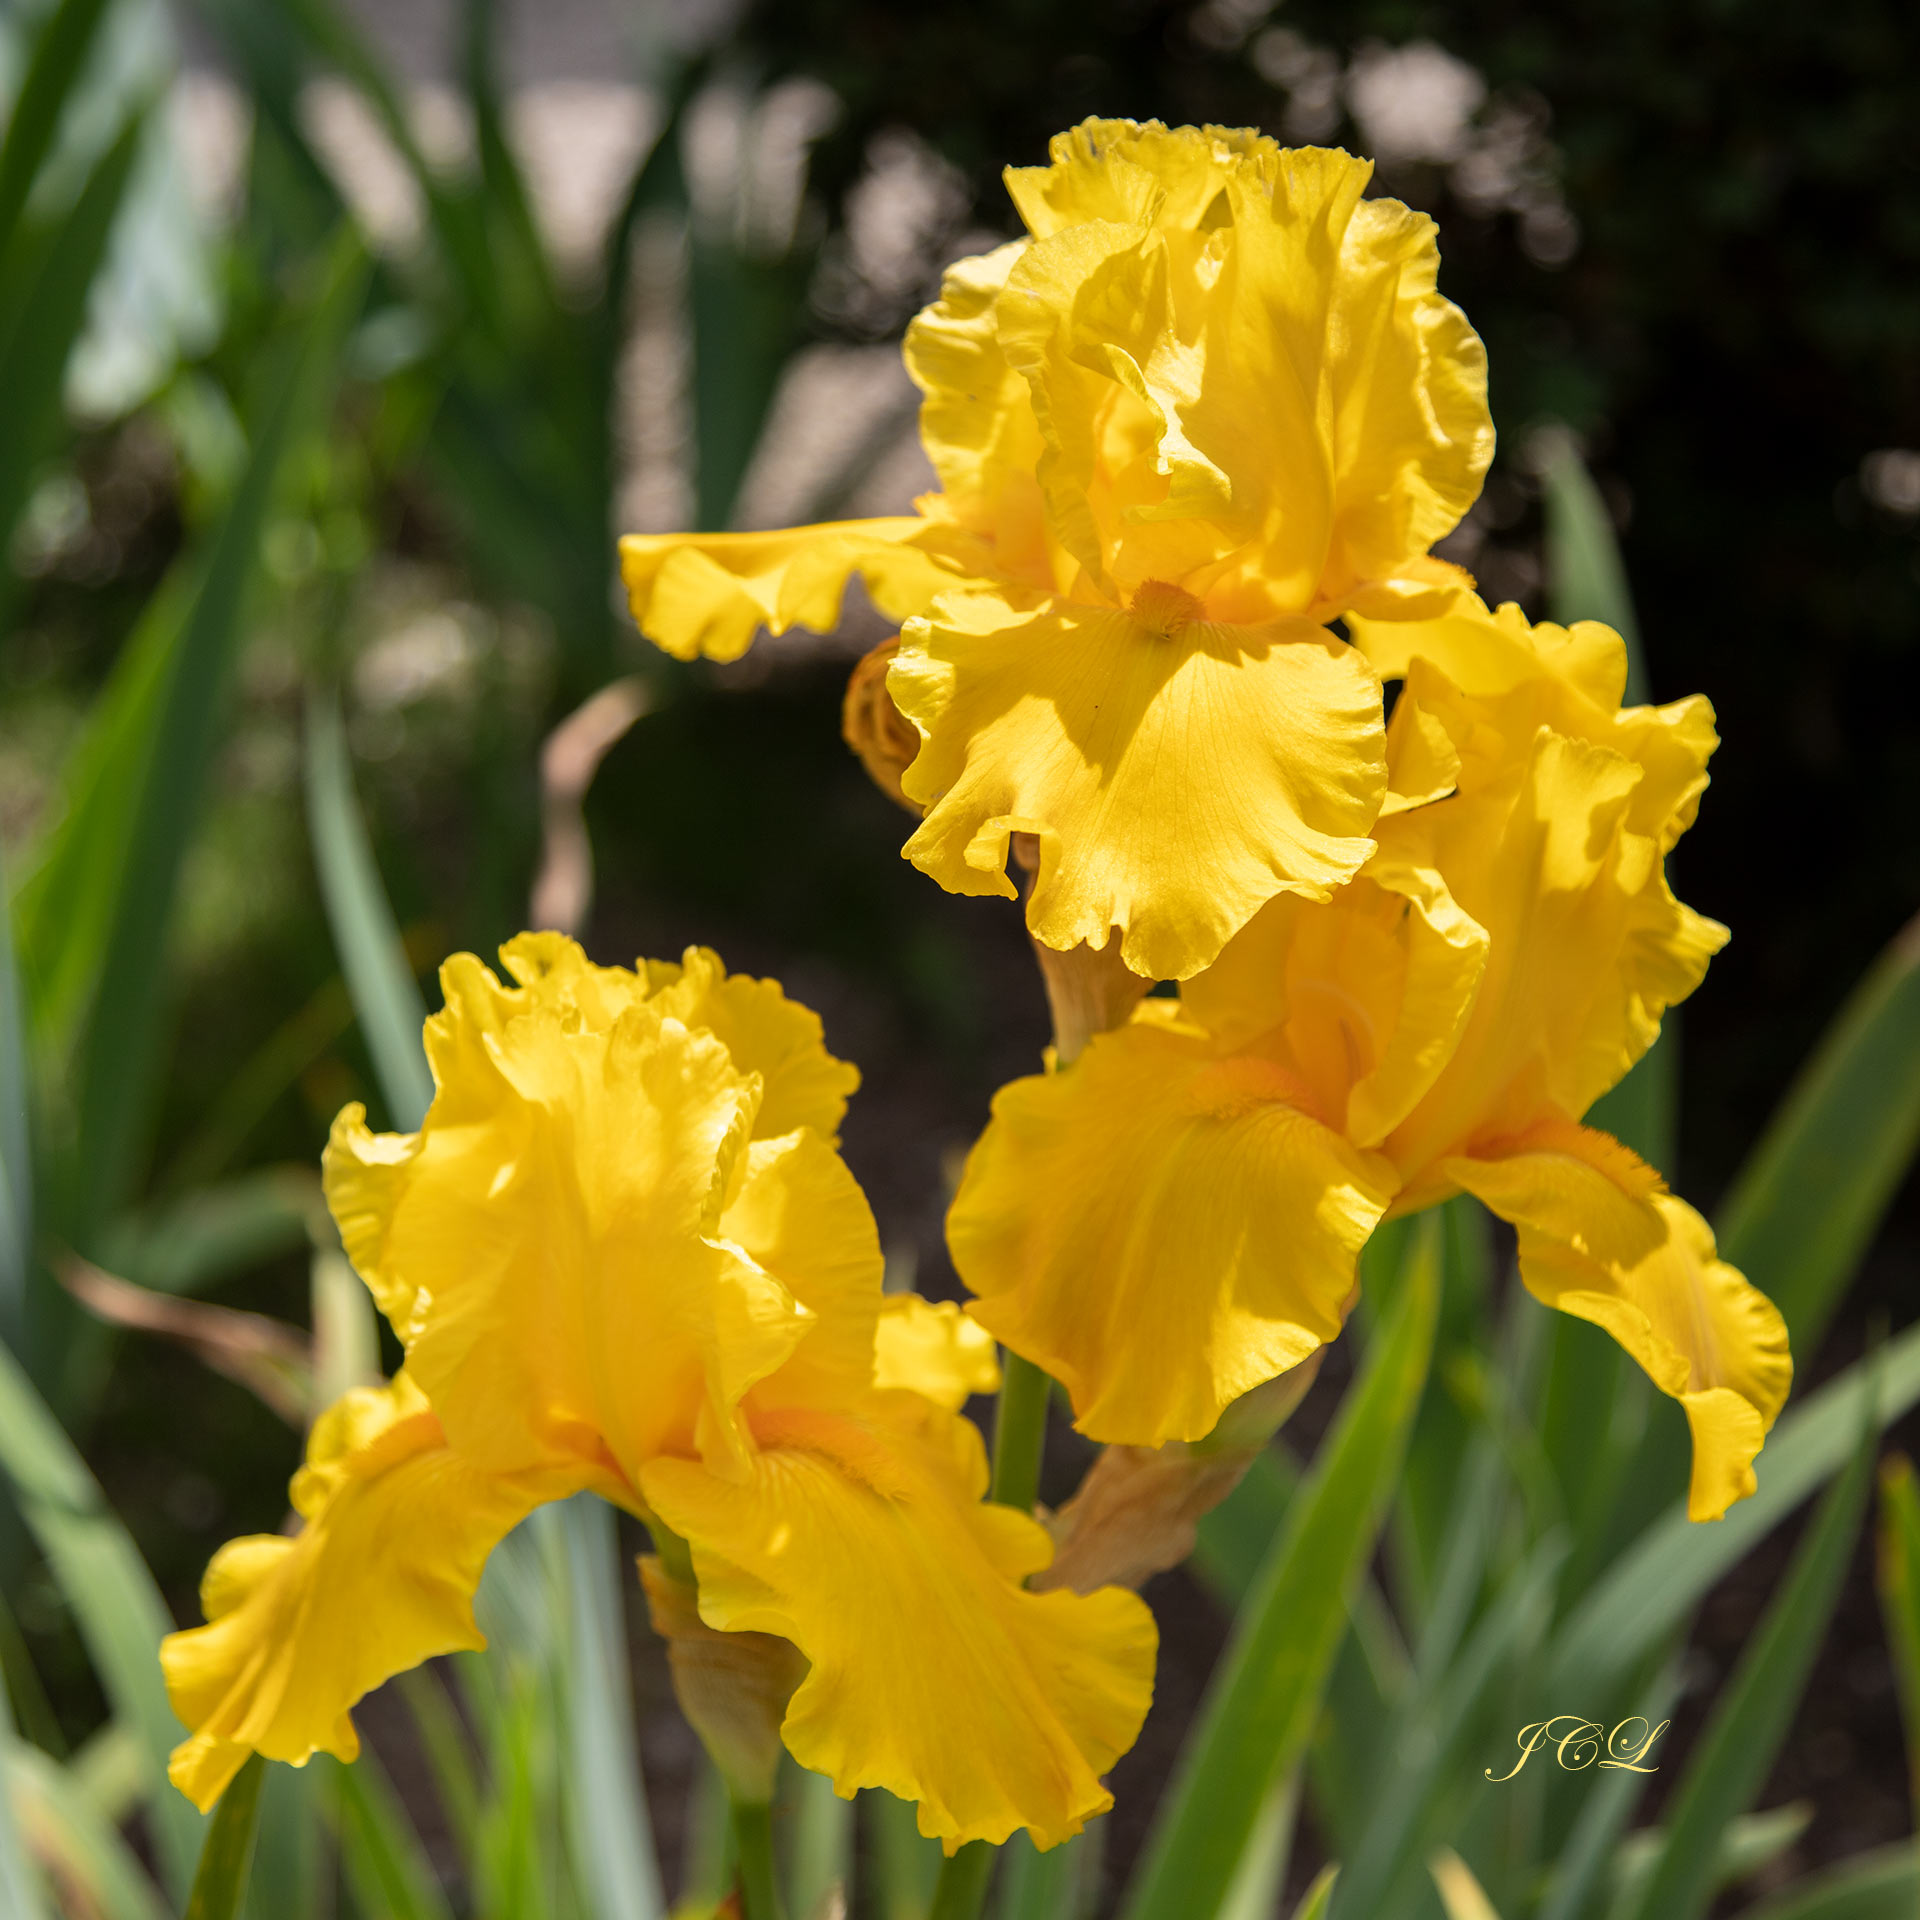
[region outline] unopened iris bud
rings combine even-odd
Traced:
[[[1062,1587],[1086,1594],[1106,1585],[1138,1588],[1149,1576],[1183,1562],[1195,1549],[1197,1522],[1232,1493],[1265,1444],[1298,1406],[1318,1373],[1325,1349],[1318,1349],[1304,1362],[1230,1404],[1213,1433],[1197,1442],[1175,1442],[1156,1448],[1112,1444],[1102,1451],[1073,1498],[1054,1515],[1049,1526],[1056,1539],[1056,1558],[1029,1584],[1038,1589]]]
[[[761,1805],[771,1802],[782,1748],[780,1730],[790,1696],[807,1671],[807,1662],[790,1640],[757,1631],[716,1631],[699,1618],[697,1589],[671,1574],[659,1558],[648,1554],[638,1561],[652,1625],[666,1644],[676,1699],[737,1801]]]
[[[901,776],[919,753],[920,737],[895,704],[887,688],[887,672],[901,645],[897,635],[873,648],[858,661],[850,678],[843,703],[842,736],[857,755],[877,787],[917,818],[925,810],[902,791]]]

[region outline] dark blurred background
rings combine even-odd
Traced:
[[[298,267],[346,209],[372,237],[378,264],[327,447],[270,533],[263,595],[177,928],[178,1036],[148,1176],[156,1205],[191,1174],[312,1160],[341,1100],[378,1097],[360,1043],[324,1010],[337,973],[306,852],[299,793],[298,694],[316,659],[339,677],[381,868],[417,957],[495,943],[519,925],[539,850],[536,754],[546,731],[612,672],[646,674],[654,708],[609,755],[587,802],[598,884],[587,944],[605,961],[711,943],[738,969],[777,973],[867,1074],[845,1134],[896,1266],[951,1292],[939,1231],[948,1181],[999,1083],[1037,1065],[1045,1018],[1014,910],[946,897],[896,857],[905,827],[837,738],[846,669],[884,630],[855,604],[840,635],[763,645],[738,667],[673,669],[648,656],[610,592],[613,533],[899,509],[927,480],[893,343],[948,261],[1012,230],[999,168],[1043,159],[1048,135],[1091,113],[1242,125],[1373,155],[1377,185],[1439,221],[1444,290],[1486,339],[1500,451],[1482,499],[1447,548],[1499,599],[1545,614],[1536,434],[1558,424],[1576,434],[1619,527],[1656,699],[1707,692],[1724,737],[1699,822],[1673,861],[1677,890],[1734,932],[1684,1017],[1681,1192],[1709,1208],[1834,1009],[1920,902],[1920,18],[1898,0],[1590,0],[1582,8],[1348,0],[879,5],[813,0],[645,12],[599,0],[517,0],[492,23],[500,91],[555,273],[545,303],[522,296],[527,241],[488,228],[475,281],[435,254],[437,217],[293,6],[211,0],[151,21],[166,72],[190,267],[134,277],[132,333],[172,330],[116,388],[111,354],[13,531],[14,615],[0,670],[0,821],[10,862],[30,859],[60,761],[146,597],[191,533]],[[172,1348],[144,1344],[115,1363],[92,1453],[184,1618],[205,1552],[228,1532],[277,1524],[292,1443],[270,1414]],[[1903,1830],[1891,1686],[1843,1620],[1781,1790],[1821,1800],[1802,1864]],[[445,6],[360,0],[360,24],[424,150],[457,166],[472,147],[469,24]],[[1920,1213],[1908,1192],[1809,1379],[1856,1352],[1874,1316],[1912,1314]],[[676,74],[691,93],[672,164],[636,207],[614,297],[591,267]],[[1174,1732],[1220,1632],[1198,1589],[1172,1576],[1155,1596],[1182,1645],[1162,1684]],[[1759,1561],[1708,1611],[1700,1656],[1723,1671],[1771,1577]],[[290,1255],[226,1286],[222,1298],[303,1319],[305,1264]],[[64,1629],[52,1602],[20,1622],[47,1664]],[[1146,1794],[1169,1749],[1150,1737],[1124,1775]],[[76,1647],[71,1719],[93,1714]]]

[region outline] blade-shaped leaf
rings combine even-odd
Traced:
[[[117,1218],[101,1237],[101,1263],[146,1287],[174,1295],[199,1294],[230,1277],[300,1248],[323,1207],[318,1180],[310,1166],[287,1164],[256,1169],[194,1190],[169,1203]]]
[[[1442,1848],[1433,1856],[1429,1869],[1447,1916],[1447,1920],[1501,1920],[1492,1902],[1464,1860],[1449,1849]]]
[[[1920,1146],[1920,920],[1915,920],[1894,940],[1837,1014],[1738,1177],[1716,1220],[1721,1253],[1771,1296],[1786,1318],[1796,1357],[1806,1364]]]
[[[123,1199],[138,1161],[163,1029],[166,942],[178,875],[195,821],[258,562],[260,536],[288,451],[299,441],[335,367],[339,342],[361,299],[365,263],[356,243],[343,242],[330,261],[319,301],[284,368],[243,478],[196,575],[178,626],[126,662],[137,700],[110,691],[102,720],[124,760],[87,754],[85,767],[105,783],[113,819],[53,848],[29,899],[36,917],[23,925],[23,948],[36,959],[68,944],[64,928],[46,921],[65,891],[87,891],[87,879],[58,872],[62,857],[90,860],[102,844],[116,855],[107,873],[87,876],[105,891],[108,907],[84,932],[93,945],[81,958],[86,1026],[78,1084],[76,1239],[85,1240]]]
[[[1795,1883],[1739,1915],[1737,1920],[1910,1920],[1920,1905],[1920,1849],[1910,1840],[1859,1855],[1827,1871]]]
[[[844,1897],[851,1884],[853,1801],[839,1797],[827,1776],[783,1764],[779,1814],[788,1829],[784,1880],[788,1912],[803,1919],[825,1910],[837,1887]],[[1048,1911],[1064,1914],[1066,1908],[1057,1906]]]
[[[377,1761],[366,1751],[349,1767],[327,1758],[310,1763],[324,1767],[333,1784],[336,1816],[346,1877],[362,1913],[382,1915],[382,1920],[452,1920],[451,1911],[424,1850]]]
[[[455,1841],[464,1855],[471,1855],[476,1849],[481,1797],[471,1749],[471,1738],[447,1691],[453,1670],[446,1663],[432,1663],[397,1676],[395,1683],[410,1711]]]
[[[1323,1868],[1307,1890],[1293,1916],[1293,1920],[1324,1920],[1338,1875],[1336,1865],[1330,1864]]]
[[[0,864],[0,1341],[18,1350],[22,1340],[26,1291],[34,1244],[33,1188],[28,1099],[28,1064],[17,977],[12,918],[4,868]]]
[[[1456,1515],[1462,1472],[1479,1430],[1470,1396],[1461,1392],[1462,1379],[1484,1364],[1491,1261],[1485,1210],[1472,1198],[1460,1195],[1437,1210],[1441,1224],[1442,1294],[1433,1365],[1418,1413],[1389,1536],[1394,1592],[1413,1633],[1422,1632],[1435,1597],[1443,1559],[1458,1558]],[[1363,1257],[1363,1300],[1382,1270]]]
[[[0,363],[7,367],[7,379],[0,386],[0,539],[11,534],[39,463],[54,450],[61,422],[64,372],[84,321],[88,295],[106,253],[108,241],[131,177],[144,121],[137,111],[93,167],[72,209],[45,239],[23,232],[18,235],[8,269],[24,268],[29,277],[0,312]],[[10,573],[0,568],[0,579],[10,583]]]
[[[1262,1807],[1233,1882],[1222,1906],[1220,1920],[1269,1920],[1275,1912],[1288,1868],[1299,1800],[1299,1775],[1297,1770],[1276,1783]],[[1047,1920],[1062,1909],[1036,1909],[1032,1920]]]
[[[169,1920],[169,1906],[111,1819],[104,1815],[77,1778],[42,1751],[21,1742],[12,1749],[7,1772],[16,1795],[23,1800],[24,1825],[33,1831],[33,1850],[50,1862],[53,1878],[71,1902],[63,1910],[99,1920]],[[29,1905],[18,1912],[37,1917],[43,1909]],[[9,1906],[2,1910],[12,1919],[17,1909]]]
[[[1792,1564],[1690,1754],[1685,1773],[1665,1809],[1665,1844],[1623,1920],[1692,1920],[1711,1900],[1722,1845],[1733,1822],[1763,1785],[1788,1729],[1847,1572],[1852,1544],[1871,1495],[1878,1423],[1863,1419],[1852,1462],[1824,1499],[1796,1550]]]
[[[0,143],[0,261],[4,261],[32,186],[49,152],[72,91],[91,48],[107,0],[63,0],[41,29],[8,119],[4,141]]]
[[[1349,1625],[1326,1686],[1324,1723],[1310,1753],[1317,1801],[1343,1845],[1350,1836],[1338,1823],[1343,1812],[1352,1810],[1356,1831],[1366,1803],[1365,1784],[1375,1773],[1374,1758],[1410,1672],[1409,1658],[1396,1624],[1376,1584],[1368,1578],[1356,1592]],[[1281,1441],[1261,1453],[1228,1499],[1200,1520],[1193,1568],[1227,1611],[1238,1612],[1285,1520],[1288,1504],[1297,1492],[1301,1471]]]
[[[11,1354],[0,1347],[0,1467],[10,1477],[18,1507],[51,1565],[116,1717],[139,1730],[146,1767],[146,1785],[159,1851],[170,1885],[183,1894],[191,1882],[204,1823],[196,1808],[166,1782],[166,1757],[184,1733],[169,1705],[156,1652],[160,1640],[173,1626],[148,1569],[84,1463]]]
[[[332,1920],[330,1876],[322,1872],[321,1799],[325,1784],[315,1769],[270,1765],[263,1786],[253,1868],[243,1909],[246,1920]]]
[[[1645,1787],[1644,1777],[1628,1769],[1616,1769],[1591,1784],[1567,1843],[1559,1852],[1539,1920],[1576,1920],[1598,1903],[1609,1865],[1619,1853],[1620,1840]],[[1663,1670],[1629,1716],[1643,1721],[1649,1729],[1667,1720],[1679,1690],[1679,1665],[1676,1660]]]
[[[1599,1709],[1684,1621],[1713,1583],[1849,1459],[1870,1407],[1882,1428],[1920,1400],[1920,1326],[1913,1326],[1888,1343],[1872,1367],[1859,1361],[1781,1418],[1757,1462],[1758,1490],[1714,1523],[1690,1522],[1682,1502],[1663,1516],[1594,1584],[1557,1635],[1546,1690],[1549,1698],[1578,1698],[1589,1713]]]
[[[559,1529],[564,1547],[564,1575],[570,1611],[566,1644],[565,1683],[570,1761],[567,1798],[576,1867],[595,1920],[658,1920],[664,1904],[635,1739],[626,1636],[621,1614],[618,1547],[612,1510],[592,1495],[580,1495],[540,1515]]]
[[[1224,1653],[1123,1910],[1129,1920],[1200,1920],[1215,1913],[1228,1892],[1268,1791],[1300,1756],[1311,1735],[1351,1601],[1377,1537],[1428,1369],[1438,1301],[1437,1227],[1424,1221],[1366,1363],[1291,1510]]]
[[[1299,1468],[1282,1443],[1276,1442],[1259,1453],[1228,1498],[1199,1519],[1193,1568],[1226,1609],[1236,1610],[1249,1592],[1285,1520],[1287,1509],[1298,1488]]]
[[[1563,624],[1592,619],[1613,627],[1627,643],[1629,662],[1625,701],[1635,705],[1648,699],[1635,610],[1612,519],[1601,492],[1587,470],[1571,435],[1562,430],[1548,430],[1535,436],[1534,459],[1542,485],[1546,527],[1546,567],[1552,618]]]
[[[915,1807],[880,1788],[862,1793],[859,1803],[865,1816],[867,1845],[873,1866],[879,1920],[925,1920],[942,1860],[940,1843],[918,1833]],[[693,1898],[697,1888],[690,1877],[682,1899]]]
[[[25,1847],[11,1792],[12,1774],[20,1756],[37,1752],[17,1738],[6,1687],[0,1684],[0,1912],[19,1916],[19,1920],[44,1920],[49,1908],[43,1899],[40,1878]],[[57,1764],[47,1757],[47,1766]]]
[[[1452,1802],[1477,1784],[1463,1754],[1481,1738],[1495,1684],[1534,1655],[1549,1617],[1554,1580],[1565,1551],[1564,1536],[1555,1534],[1540,1542],[1528,1561],[1516,1569],[1457,1655],[1423,1676],[1410,1693],[1381,1742],[1385,1763],[1368,1791],[1369,1816],[1332,1896],[1329,1920],[1368,1920],[1399,1907],[1389,1896],[1418,1887],[1423,1863],[1431,1847],[1449,1831],[1445,1817]]]
[[[1920,1496],[1912,1463],[1902,1456],[1887,1462],[1882,1479],[1882,1498],[1877,1560],[1877,1582],[1898,1684],[1908,1759],[1909,1783],[1916,1811],[1920,1816]]]
[[[1806,1833],[1815,1815],[1811,1804],[1803,1801],[1732,1820],[1721,1835],[1709,1881],[1717,1891],[1761,1871]],[[1664,1826],[1636,1830],[1618,1849],[1613,1860],[1613,1875],[1617,1890],[1614,1905],[1616,1912],[1630,1908],[1659,1859],[1669,1837]]]
[[[378,874],[352,782],[345,733],[336,696],[314,690],[307,704],[306,768],[309,827],[323,897],[338,956],[393,1124],[403,1131],[417,1130],[433,1097],[433,1085],[421,1045],[425,1007]]]

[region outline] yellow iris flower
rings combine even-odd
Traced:
[[[1621,710],[1626,651],[1609,628],[1537,626],[1463,595],[1447,616],[1424,622],[1352,620],[1356,640],[1383,676],[1404,681],[1389,735],[1391,787],[1368,868],[1328,903],[1277,898],[1174,1000],[1149,1000],[1066,1069],[1006,1087],[968,1164],[949,1219],[949,1239],[978,1321],[1068,1386],[1083,1430],[1101,1440],[1150,1445],[1204,1436],[1235,1397],[1298,1363],[1338,1332],[1351,1301],[1357,1253],[1379,1221],[1466,1190],[1517,1227],[1523,1281],[1541,1300],[1604,1327],[1686,1411],[1694,1446],[1689,1512],[1714,1518],[1755,1486],[1752,1464],[1791,1381],[1785,1329],[1773,1305],[1716,1255],[1711,1229],[1634,1154],[1579,1119],[1654,1041],[1662,1012],[1694,988],[1726,931],[1674,900],[1663,857],[1694,816],[1716,738],[1705,699]]]
[[[1380,686],[1366,659],[1324,624],[1342,613],[1430,611],[1465,580],[1427,552],[1472,504],[1492,452],[1483,349],[1457,309],[1439,296],[1433,222],[1394,201],[1362,198],[1371,165],[1334,150],[1285,150],[1253,132],[1091,120],[1053,141],[1051,163],[1005,176],[1028,236],[949,270],[940,299],[908,329],[906,365],[925,394],[920,435],[942,485],[912,515],[767,533],[627,537],[621,557],[635,616],[647,634],[676,657],[737,658],[759,628],[832,627],[850,573],[904,630],[886,687],[921,744],[900,785],[926,817],[903,851],[951,892],[1010,895],[1009,835],[1035,835],[1040,862],[1027,908],[1030,929],[1048,947],[1103,946],[1121,928],[1125,963],[1147,978],[1190,977],[1267,901],[1283,891],[1322,900],[1366,861],[1384,782]]]
[[[960,1403],[995,1380],[990,1341],[951,1311],[881,1295],[881,1257],[871,1212],[833,1143],[856,1072],[826,1054],[818,1020],[767,982],[728,976],[710,952],[633,971],[597,968],[560,935],[524,935],[502,950],[514,987],[465,954],[442,969],[446,1008],[426,1025],[437,1096],[419,1134],[375,1135],[355,1105],[337,1119],[325,1161],[327,1195],[349,1254],[405,1348],[405,1369],[385,1388],[353,1392],[318,1420],[292,1491],[301,1531],[232,1541],[211,1562],[202,1592],[208,1626],[169,1637],[162,1654],[170,1697],[192,1734],[173,1755],[172,1779],[205,1809],[252,1751],[300,1765],[316,1750],[355,1756],[350,1708],[369,1688],[434,1654],[481,1645],[470,1600],[492,1546],[536,1504],[589,1488],[687,1541],[706,1625],[782,1635],[808,1662],[781,1729],[794,1756],[848,1793],[871,1784],[920,1803],[920,1828],[953,1846],[1029,1828],[1041,1846],[1062,1840],[1111,1803],[1099,1777],[1136,1736],[1150,1696],[1156,1634],[1133,1594],[1027,1593],[1020,1582],[1050,1559],[1048,1535],[1030,1516],[987,1504],[985,1453]]]

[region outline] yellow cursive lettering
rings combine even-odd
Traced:
[[[1515,1738],[1521,1749],[1518,1759],[1508,1774],[1494,1777],[1490,1768],[1482,1769],[1489,1780],[1498,1782],[1513,1778],[1524,1766],[1536,1748],[1546,1736],[1550,1722],[1544,1721],[1523,1727]]]
[[[1602,1724],[1571,1713],[1524,1725],[1517,1734],[1518,1757],[1507,1773],[1495,1776],[1490,1767],[1482,1770],[1487,1779],[1498,1784],[1516,1777],[1539,1747],[1552,1745],[1559,1765],[1566,1771],[1583,1771],[1594,1767],[1648,1773],[1658,1771],[1657,1765],[1643,1764],[1653,1746],[1670,1727],[1670,1719],[1655,1725],[1642,1716],[1629,1716],[1603,1736]]]
[[[1608,1736],[1607,1747],[1608,1757],[1599,1762],[1601,1767],[1650,1773],[1659,1769],[1638,1764],[1671,1723],[1665,1719],[1655,1727],[1642,1716],[1632,1716],[1617,1725]],[[1630,1751],[1623,1743],[1616,1748],[1628,1728],[1633,1726],[1648,1729],[1638,1746]]]
[[[1572,1721],[1573,1725],[1557,1742],[1559,1764],[1567,1771],[1579,1771],[1591,1767],[1598,1758],[1601,1750],[1600,1724],[1573,1715],[1555,1716],[1548,1726],[1557,1725],[1563,1719]],[[1569,1749],[1576,1755],[1585,1751],[1586,1759],[1569,1759]]]

